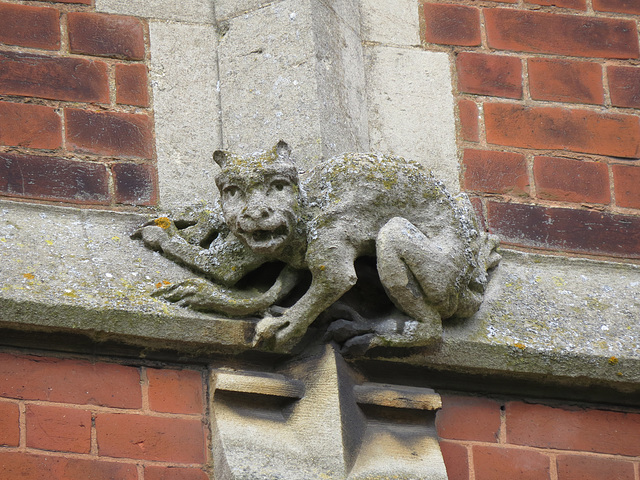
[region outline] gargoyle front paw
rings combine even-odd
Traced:
[[[289,322],[283,317],[274,317],[268,316],[259,321],[256,327],[255,335],[253,341],[253,346],[263,346],[270,349],[275,348],[278,336],[278,333],[289,326]]]

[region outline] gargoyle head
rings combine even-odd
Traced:
[[[218,150],[214,152],[213,157],[222,170],[215,180],[221,195],[221,201],[226,223],[237,238],[258,254],[269,256],[277,256],[284,246],[288,244],[294,235],[299,201],[298,172],[291,158],[291,149],[285,142],[281,141],[269,151],[240,156],[229,152]]]

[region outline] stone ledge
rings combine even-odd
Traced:
[[[153,349],[171,348],[188,354],[217,353],[235,354],[248,349],[245,339],[251,338],[254,322],[250,320],[232,320],[195,312],[149,297],[157,283],[182,281],[193,274],[129,238],[129,234],[149,218],[144,215],[33,205],[2,201],[0,207],[0,328],[30,331],[81,333],[99,342],[109,340]],[[443,346],[437,352],[387,360],[451,371],[508,377],[547,377],[570,383],[607,385],[622,390],[636,388],[640,382],[640,334],[637,324],[640,313],[640,268],[632,265],[536,255],[505,251],[503,261],[494,273],[482,309],[471,319],[446,323]]]

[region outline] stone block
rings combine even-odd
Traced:
[[[137,16],[149,18],[169,20],[184,21],[196,23],[214,23],[214,17],[213,2],[210,0],[188,0],[181,2],[176,2],[172,0],[129,0],[125,2],[118,0],[96,0],[96,11],[108,13]]]
[[[397,0],[392,2],[377,0],[361,0],[362,24],[362,39],[366,41],[405,46],[415,46],[420,44],[419,31],[419,6],[417,0]]]
[[[213,151],[221,147],[218,94],[218,77],[216,47],[217,35],[215,26],[186,24],[152,21],[150,25],[151,62],[150,75],[154,98],[160,203],[162,207],[169,208],[200,202],[210,203],[214,200],[215,188],[213,182],[214,164],[212,158]]]
[[[367,84],[370,144],[371,150],[399,155],[415,160],[432,169],[435,175],[443,180],[451,192],[459,192],[459,176],[455,134],[454,107],[451,83],[449,57],[444,53],[390,47],[374,46],[366,48],[365,61]]]

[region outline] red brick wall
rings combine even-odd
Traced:
[[[150,205],[156,203],[157,197],[153,125],[147,72],[148,50],[148,27],[145,21],[132,17],[95,13],[90,0],[33,2],[0,1],[0,196],[93,205]]]
[[[450,480],[501,480],[505,479],[532,480],[640,480],[640,414],[591,408],[555,406],[517,401],[499,401],[487,398],[455,396],[443,396],[443,408],[437,415],[437,428],[441,439],[440,443]]]
[[[206,480],[209,455],[206,410],[206,377],[202,371],[136,367],[105,363],[0,353],[0,478],[10,480],[87,480]]]
[[[485,220],[489,230],[499,235],[503,242],[522,246],[618,257],[640,258],[640,73],[638,29],[640,2],[628,0],[507,0],[491,1],[455,0],[444,2],[425,0],[423,4],[425,49],[450,52],[454,69],[454,92],[457,98],[463,188],[473,195],[472,201]]]

